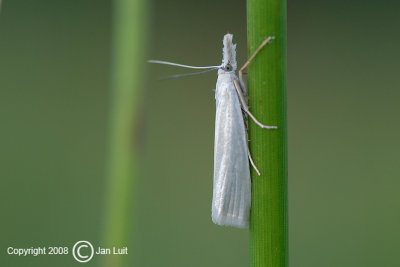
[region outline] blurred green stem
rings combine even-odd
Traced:
[[[133,235],[132,226],[133,199],[137,169],[136,143],[134,139],[136,135],[142,83],[145,43],[146,5],[147,0],[114,0],[113,5],[112,64],[111,69],[111,108],[109,122],[109,153],[107,185],[107,200],[104,234],[104,246],[110,247],[127,246]],[[125,266],[127,262],[123,262],[127,256],[105,256],[104,266]]]
[[[286,89],[286,0],[247,0],[247,18],[248,54],[251,55],[258,46],[269,36],[275,36],[274,40],[259,53],[250,65],[248,81],[249,91],[249,105],[252,109],[253,114],[264,124],[278,126],[278,130],[265,130],[250,122],[249,132],[250,148],[253,157],[261,172],[261,177],[252,170],[252,198],[250,232],[250,248],[251,262],[250,267],[288,267],[288,256],[287,181],[288,177],[287,170],[287,140]]]

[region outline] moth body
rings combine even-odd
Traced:
[[[232,35],[227,33],[224,37],[223,62],[223,67],[218,70],[218,77],[215,94],[216,104],[215,136],[214,153],[214,180],[213,185],[212,218],[213,222],[219,225],[247,228],[249,224],[249,217],[251,201],[251,185],[248,155],[247,138],[245,122],[239,97],[234,84],[236,65],[236,56],[235,45],[232,44]]]

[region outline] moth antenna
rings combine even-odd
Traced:
[[[203,71],[191,73],[183,74],[178,74],[170,76],[160,78],[157,80],[165,80],[176,79],[186,77],[195,76],[210,72],[219,69],[217,68],[214,68],[210,69]]]
[[[162,64],[169,65],[186,68],[197,69],[217,69],[222,67],[222,64],[218,66],[193,66],[180,64],[166,61],[156,60],[149,60],[146,62],[151,63]]]

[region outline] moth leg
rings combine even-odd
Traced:
[[[238,80],[236,79],[233,80],[233,81],[241,103],[242,107],[242,108],[259,127],[266,129],[276,129],[279,127],[275,126],[268,126],[263,124],[256,119],[254,115],[250,112],[244,96],[240,85]]]
[[[244,83],[243,78],[243,74],[244,70],[248,67],[251,62],[264,46],[265,46],[275,37],[268,37],[256,50],[253,54],[241,68],[238,73],[239,73],[239,81],[235,78],[234,81],[235,88],[238,94],[242,107],[246,114],[248,114],[259,127],[266,129],[277,129],[277,126],[270,126],[264,125],[258,121],[255,117],[249,110],[249,108],[247,102],[247,89]],[[248,150],[248,157],[251,164],[254,169],[259,176],[261,175],[251,156],[249,149]]]
[[[261,174],[253,160],[251,156],[251,152],[250,154],[248,143],[250,140],[248,138],[248,132],[246,131],[246,138],[248,142],[247,143],[247,147],[248,155],[249,160],[252,166],[258,175],[259,177]],[[245,117],[244,121],[246,126],[246,130],[247,130],[247,115],[248,114],[244,113]]]
[[[248,152],[248,157],[250,162],[252,166],[255,170],[259,177],[261,174],[260,172],[253,161],[252,157],[251,156],[249,149]]]
[[[260,45],[247,61],[241,68],[238,73],[239,73],[239,78],[241,85],[244,85],[243,78],[243,71],[248,67],[251,62],[255,57],[261,50],[264,46],[265,46],[273,39],[275,39],[276,38],[271,36],[269,37],[263,41]],[[247,96],[247,91],[246,94]],[[244,86],[243,88],[245,88]]]

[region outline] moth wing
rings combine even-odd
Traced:
[[[251,185],[248,156],[247,136],[242,112],[239,100],[232,81],[224,81],[223,79],[218,81],[216,95],[216,115],[214,157],[214,180],[212,210],[212,218],[213,222],[219,225],[232,226],[242,228],[248,228],[249,222],[249,216],[251,201]]]

